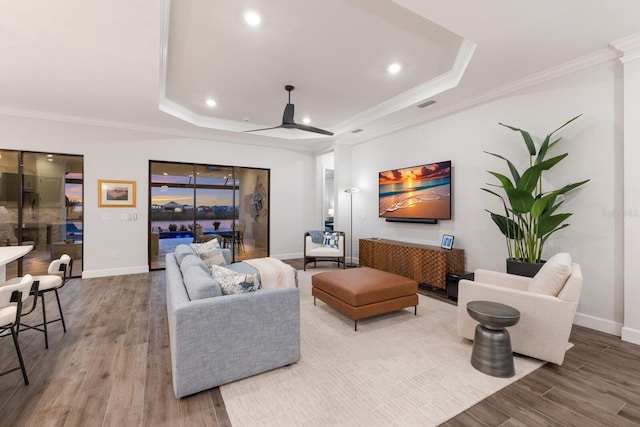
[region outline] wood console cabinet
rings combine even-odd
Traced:
[[[383,239],[359,239],[359,262],[361,266],[365,266],[389,272],[414,279],[419,283],[431,285],[446,290],[446,273],[465,270],[464,250],[460,249],[445,250],[437,246],[424,245]]]

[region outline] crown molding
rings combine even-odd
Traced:
[[[458,85],[478,45],[466,39],[462,39],[458,52],[450,70],[426,82],[404,92],[370,109],[358,114],[343,122],[335,126],[334,129],[337,135],[349,132],[353,129],[361,127],[368,123],[429,99]]]
[[[0,116],[15,117],[30,119],[43,120],[75,124],[110,128],[147,133],[164,136],[208,140],[223,143],[229,143],[288,150],[308,154],[321,147],[332,144],[328,140],[327,144],[320,144],[316,141],[311,144],[302,144],[301,140],[291,141],[284,141],[279,138],[274,138],[265,136],[240,134],[233,132],[217,131],[213,129],[205,131],[193,131],[164,127],[139,125],[126,122],[113,121],[38,111],[28,110],[9,109],[0,107]]]
[[[620,54],[610,48],[604,48],[595,52],[565,63],[531,75],[454,104],[435,109],[426,115],[412,118],[398,123],[381,131],[372,133],[360,139],[354,139],[351,145],[361,144],[376,138],[409,128],[489,102],[498,99],[515,92],[585,69],[620,58]]]
[[[632,35],[615,41],[610,44],[611,46],[622,53],[622,56],[618,59],[623,63],[640,59],[640,32]]]

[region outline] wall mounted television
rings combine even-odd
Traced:
[[[379,172],[379,217],[391,222],[404,222],[437,223],[437,220],[451,219],[452,210],[451,195],[451,178],[452,174],[451,161],[444,161],[409,167]]]

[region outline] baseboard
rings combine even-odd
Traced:
[[[299,253],[278,254],[274,254],[270,255],[270,257],[282,260],[295,259],[299,259],[303,258],[303,253],[301,252]]]
[[[84,270],[82,273],[82,278],[92,278],[113,276],[122,275],[133,274],[148,273],[150,268],[146,265],[142,266],[139,266],[123,268],[119,268],[99,270]]]
[[[574,324],[596,330],[601,332],[610,334],[612,335],[621,336],[622,325],[621,323],[608,320],[593,316],[580,313],[576,313],[574,319]]]
[[[640,330],[626,327],[623,327],[622,329],[621,340],[640,345]]]

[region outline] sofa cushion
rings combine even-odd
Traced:
[[[337,233],[333,232],[324,232],[323,246],[336,249],[338,248],[339,237]]]
[[[254,275],[250,275],[239,273],[225,267],[215,265],[211,267],[211,277],[219,283],[223,294],[226,295],[251,292],[259,289],[260,283],[256,280]]]
[[[194,254],[190,254],[185,256],[180,264],[180,269],[183,275],[189,267],[194,266],[200,267],[203,271],[209,274],[209,268],[203,260]]]
[[[216,297],[222,295],[221,286],[207,273],[197,266],[193,265],[187,268],[183,274],[183,279],[186,290],[190,300],[196,300],[205,298]]]
[[[179,265],[182,261],[184,257],[190,254],[192,255],[196,253],[194,251],[189,245],[181,244],[176,247],[174,254]]]
[[[572,261],[569,253],[560,253],[551,257],[542,267],[532,279],[529,285],[528,291],[554,296],[557,296],[562,289],[564,285],[571,273]]]

